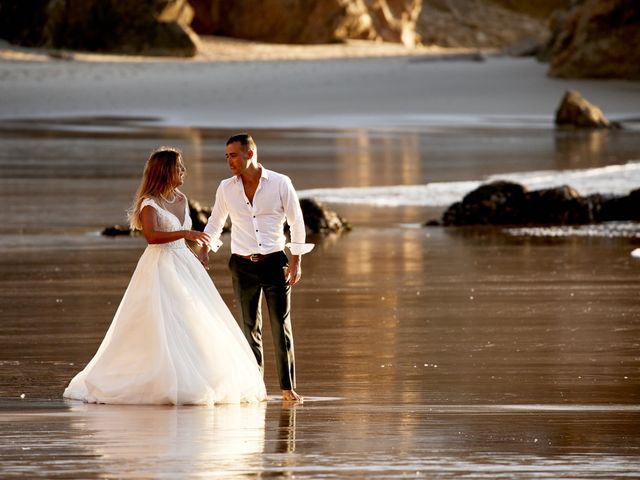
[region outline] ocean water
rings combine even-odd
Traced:
[[[145,244],[142,238],[106,238],[97,234],[103,226],[122,223],[149,151],[162,144],[182,148],[188,169],[184,192],[203,203],[211,202],[218,182],[227,176],[223,143],[233,131],[159,126],[128,120],[104,119],[6,123],[0,126],[0,195],[5,205],[0,211],[0,472],[1,478],[636,478],[640,466],[640,261],[629,253],[640,247],[638,228],[633,222],[559,229],[440,228],[420,226],[481,181],[506,177],[536,188],[568,183],[584,193],[624,193],[639,186],[640,137],[634,129],[606,132],[559,132],[546,128],[464,128],[457,126],[416,129],[253,130],[263,165],[288,174],[302,195],[317,196],[352,222],[353,230],[345,235],[310,238],[317,246],[303,261],[303,279],[293,292],[293,313],[299,390],[308,400],[300,406],[279,402],[270,339],[266,338],[268,402],[259,406],[177,407],[87,405],[60,399],[67,382],[96,352]],[[225,300],[236,314],[227,264],[229,239],[213,259],[210,274]]]

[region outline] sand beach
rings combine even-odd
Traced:
[[[295,47],[291,50],[275,46],[269,55],[263,43],[220,41],[195,60],[166,60],[77,54],[78,60],[58,60],[32,54],[28,60],[5,60],[0,65],[2,104],[0,118],[94,117],[107,116],[147,120],[164,125],[227,128],[322,128],[421,127],[435,125],[492,126],[526,125],[532,122],[549,126],[563,93],[570,88],[578,90],[613,119],[637,118],[640,85],[636,82],[550,79],[546,75],[547,65],[530,58],[499,57],[495,52],[447,51],[427,47],[411,50],[394,45],[370,43],[365,47],[356,42],[351,48],[342,45]],[[0,49],[0,58],[16,58],[15,49]],[[223,51],[231,49],[233,61]]]
[[[0,213],[0,477],[14,478],[634,478],[640,469],[640,275],[640,261],[629,253],[640,246],[640,228],[632,222],[575,229],[425,228],[422,223],[441,214],[446,201],[463,195],[467,184],[505,175],[527,183],[555,177],[608,193],[640,187],[640,82],[549,79],[537,60],[471,52],[407,51],[384,45],[365,49],[363,44],[269,50],[256,44],[209,39],[209,50],[194,60],[125,58],[78,54],[52,58],[49,53],[0,46],[0,194],[5,206]],[[192,198],[209,204],[220,180],[228,176],[222,148],[227,137],[241,129],[253,133],[264,165],[288,174],[301,194],[316,195],[352,222],[354,230],[341,236],[313,237],[317,248],[303,259],[303,279],[293,294],[299,390],[308,400],[300,406],[279,402],[270,339],[266,339],[268,403],[255,407],[118,407],[65,401],[60,397],[71,376],[91,358],[104,334],[145,244],[142,238],[106,238],[99,235],[101,227],[122,222],[149,151],[166,143],[183,149],[188,169],[184,192]],[[567,88],[576,89],[626,128],[620,131],[560,132],[553,128],[553,111]],[[211,277],[235,313],[228,263],[229,240],[212,261]]]

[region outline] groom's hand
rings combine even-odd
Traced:
[[[285,280],[288,284],[292,286],[296,284],[300,280],[302,272],[301,267],[300,255],[293,255],[285,272]]]
[[[205,269],[209,270],[209,250],[207,245],[204,245],[200,250],[197,256],[198,259]]]

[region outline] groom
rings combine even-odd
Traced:
[[[220,236],[227,217],[231,216],[231,257],[229,262],[235,295],[241,308],[242,328],[260,367],[264,371],[262,339],[261,296],[266,298],[276,357],[276,363],[283,400],[303,401],[294,389],[296,385],[294,348],[290,312],[290,301],[291,289],[301,278],[301,256],[313,249],[313,244],[305,244],[305,227],[297,195],[288,177],[265,168],[258,163],[257,146],[250,135],[243,133],[229,138],[226,144],[226,160],[233,176],[221,182],[217,190],[214,207],[204,231],[211,235],[211,243],[200,250],[199,259],[207,267],[209,259],[209,250],[217,251],[222,244]],[[290,227],[291,243],[286,244],[282,226],[286,220]],[[291,255],[290,261],[284,252],[285,245],[289,248]]]

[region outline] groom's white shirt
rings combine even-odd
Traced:
[[[216,252],[222,244],[220,237],[228,215],[232,223],[231,242],[231,252],[239,255],[266,254],[284,250],[286,245],[293,255],[302,255],[312,250],[314,245],[305,243],[306,234],[304,222],[298,198],[289,177],[264,168],[260,165],[262,173],[252,204],[246,196],[241,178],[236,176],[223,180],[218,187],[213,208],[204,231],[211,236],[210,250]],[[291,243],[287,243],[283,228],[285,220],[290,226]]]

